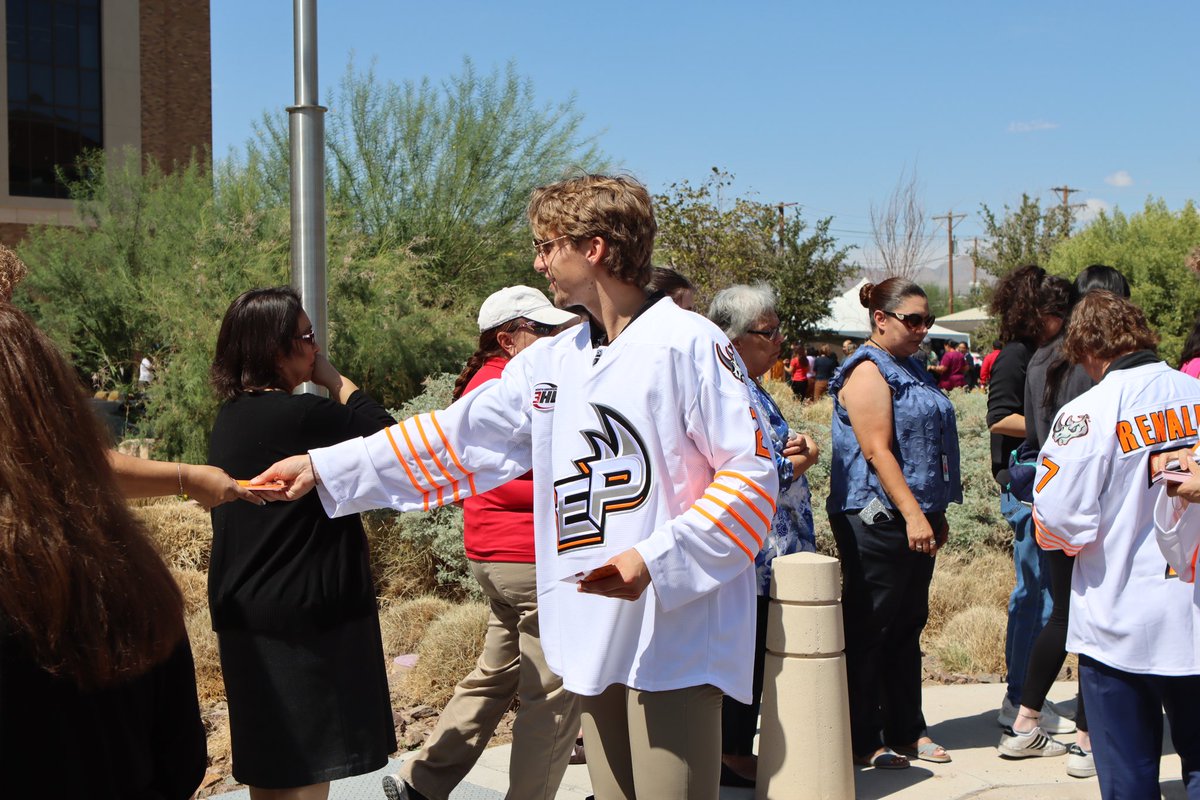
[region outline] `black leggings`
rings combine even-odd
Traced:
[[[1041,709],[1046,697],[1064,662],[1066,655],[1066,646],[1074,556],[1067,555],[1060,550],[1043,551],[1043,563],[1050,573],[1053,606],[1049,619],[1039,635],[1031,651],[1021,698],[1021,705],[1034,709]],[[1082,693],[1078,692],[1077,698],[1076,726],[1082,732],[1088,731]]]

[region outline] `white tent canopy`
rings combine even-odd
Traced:
[[[966,333],[972,333],[986,322],[990,317],[987,307],[979,306],[950,314],[939,318],[938,324],[949,329]]]
[[[816,330],[831,332],[841,336],[865,339],[870,336],[870,324],[867,310],[860,304],[859,291],[868,280],[862,279],[845,293],[831,300],[829,306],[829,315],[817,322],[814,326]],[[935,324],[929,331],[927,339],[939,339],[970,342],[970,335]]]

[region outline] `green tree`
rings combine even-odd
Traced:
[[[1038,200],[1023,193],[1020,205],[1015,210],[1006,205],[1000,220],[986,204],[982,204],[980,214],[989,241],[988,245],[978,251],[976,259],[978,266],[999,277],[1020,266],[1031,264],[1046,265],[1056,245],[1069,237],[1073,220],[1070,210],[1057,205],[1043,211]]]
[[[716,292],[732,284],[765,282],[775,286],[779,299],[779,311],[786,338],[797,338],[828,312],[828,302],[850,271],[847,247],[840,247],[829,232],[830,218],[819,220],[810,231],[798,209],[781,219],[778,207],[737,196],[726,202],[725,196],[733,185],[733,176],[715,167],[702,184],[694,185],[684,179],[653,198],[658,228],[656,259],[685,274],[697,288],[697,306],[702,309]]]
[[[351,63],[330,101],[326,139],[329,204],[346,215],[346,223],[380,253],[404,246],[420,259],[433,282],[467,288],[480,297],[507,284],[529,281],[532,260],[525,211],[531,189],[573,170],[596,171],[606,166],[593,138],[582,133],[583,115],[574,108],[574,98],[558,104],[539,104],[529,79],[521,77],[513,64],[482,76],[466,58],[461,72],[436,85],[430,78],[400,83],[379,80],[372,68],[362,73]],[[288,187],[288,125],[283,115],[265,114],[257,127],[257,139],[248,144],[248,159],[274,193],[274,204],[286,203]]]
[[[1200,310],[1200,285],[1195,274],[1185,267],[1188,254],[1200,239],[1200,215],[1191,200],[1179,211],[1171,211],[1161,199],[1150,199],[1140,212],[1127,215],[1119,210],[1102,214],[1081,231],[1056,247],[1047,265],[1048,270],[1071,280],[1088,264],[1106,264],[1121,270],[1131,285],[1133,301],[1141,307],[1161,337],[1159,353],[1174,365]]]

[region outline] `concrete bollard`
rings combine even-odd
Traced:
[[[842,618],[840,568],[837,559],[813,553],[798,553],[774,559],[767,634],[756,793],[756,800],[853,800],[855,791],[851,746]]]

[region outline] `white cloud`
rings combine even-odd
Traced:
[[[1088,198],[1085,202],[1083,208],[1076,210],[1075,219],[1076,224],[1081,226],[1086,225],[1098,218],[1101,212],[1109,212],[1112,208],[1111,204],[1099,198]]]
[[[1032,121],[1018,121],[1010,122],[1007,129],[1009,133],[1026,133],[1040,131],[1058,129],[1059,123],[1040,120],[1034,120]]]
[[[1134,181],[1129,172],[1125,170],[1120,170],[1104,178],[1106,184],[1116,187],[1128,187],[1133,185]]]

